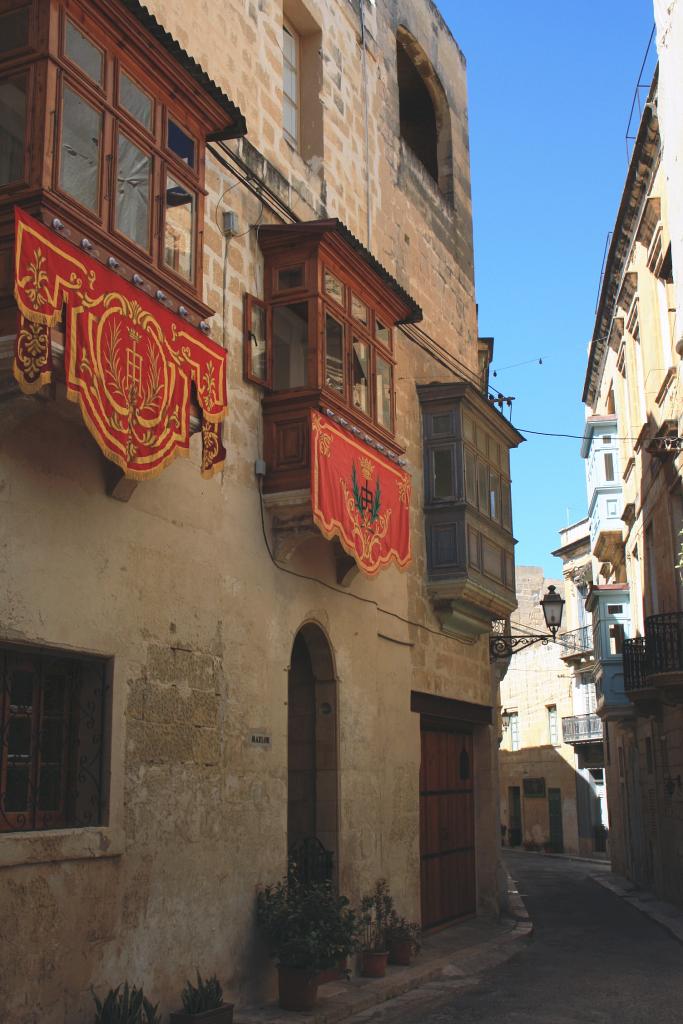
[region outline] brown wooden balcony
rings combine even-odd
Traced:
[[[595,714],[565,717],[562,720],[563,741],[569,744],[576,745],[600,741],[603,737],[603,724],[600,718]]]

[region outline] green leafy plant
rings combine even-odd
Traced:
[[[409,942],[413,954],[418,952],[420,948],[420,943],[419,938],[421,933],[421,929],[418,923],[409,921],[404,917],[400,917],[393,911],[387,926],[386,935],[388,944]]]
[[[387,932],[390,922],[395,915],[394,904],[386,879],[379,879],[376,883],[373,892],[363,897],[361,901],[361,925],[362,929],[361,950],[368,952],[387,952]]]
[[[196,987],[188,979],[182,991],[182,1001],[184,1010],[189,1014],[198,1014],[209,1010],[218,1008],[223,1005],[223,995],[221,986],[216,975],[203,980],[198,970]]]
[[[104,1001],[100,1001],[94,990],[92,992],[96,1007],[94,1024],[161,1024],[161,1015],[157,1012],[158,1004],[154,1005],[144,996],[142,988],[130,987],[126,981],[121,992],[121,985],[109,991]]]
[[[355,912],[350,908],[348,899],[335,895],[330,882],[301,882],[291,870],[283,880],[259,892],[257,899],[257,922],[265,937],[271,955],[276,957],[280,966],[305,969],[315,972],[337,966],[357,947],[358,921]]]

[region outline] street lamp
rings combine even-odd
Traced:
[[[551,639],[555,640],[558,629],[560,628],[565,600],[557,593],[555,585],[549,585],[548,590],[540,602],[549,634],[527,634],[511,635],[491,634],[489,638],[490,654],[491,660],[508,658],[517,651],[539,642],[546,646]]]

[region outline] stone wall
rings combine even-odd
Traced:
[[[260,392],[242,380],[243,293],[263,294],[263,264],[253,224],[273,222],[274,216],[209,155],[204,243],[205,299],[216,311],[210,331],[229,351],[230,410],[225,432],[228,461],[219,479],[201,481],[197,436],[188,459],[171,464],[157,480],[139,485],[128,505],[106,497],[104,461],[76,411],[59,392],[52,402],[13,398],[0,410],[0,640],[103,655],[110,660],[111,714],[107,824],[87,829],[0,836],[0,939],[4,951],[0,999],[6,1024],[59,1024],[91,1019],[91,985],[101,993],[125,978],[144,987],[165,1012],[178,1006],[183,981],[196,970],[219,974],[228,996],[244,1003],[273,993],[274,975],[254,927],[255,890],[283,874],[286,862],[287,778],[287,679],[294,636],[304,623],[316,622],[329,640],[334,666],[338,725],[339,883],[354,900],[381,876],[388,877],[402,914],[419,919],[419,716],[410,712],[411,689],[487,705],[494,702],[486,639],[470,645],[442,635],[426,593],[420,426],[414,383],[451,378],[441,363],[397,331],[398,433],[414,477],[411,517],[414,558],[408,571],[386,570],[376,579],[357,578],[347,594],[286,573],[273,565],[264,542],[253,464],[261,452]],[[250,140],[229,145],[255,164],[301,219],[339,215],[425,309],[424,330],[473,371],[477,358],[464,58],[429,0],[368,7],[369,167],[365,162],[358,12],[347,0],[310,1],[306,11],[321,29],[323,152],[307,163],[283,141],[281,126],[281,11],[278,5],[230,0],[198,18],[198,5],[177,0],[151,0],[149,8],[246,114]],[[400,23],[423,47],[445,91],[452,146],[452,205],[399,138],[394,36]],[[495,743],[492,728],[481,728],[475,738],[479,909],[495,912],[498,838]],[[329,544],[320,537],[298,551],[288,567],[335,586],[335,565]],[[226,244],[216,225],[226,207],[237,211],[244,234]],[[254,730],[271,734],[269,749],[250,744]],[[305,17],[300,4],[285,7],[292,20]],[[372,234],[367,236],[367,180]]]

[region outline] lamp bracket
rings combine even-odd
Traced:
[[[553,634],[535,634],[513,635],[491,634],[489,638],[489,648],[490,660],[497,660],[511,657],[515,653],[539,642],[546,646],[555,639]]]

